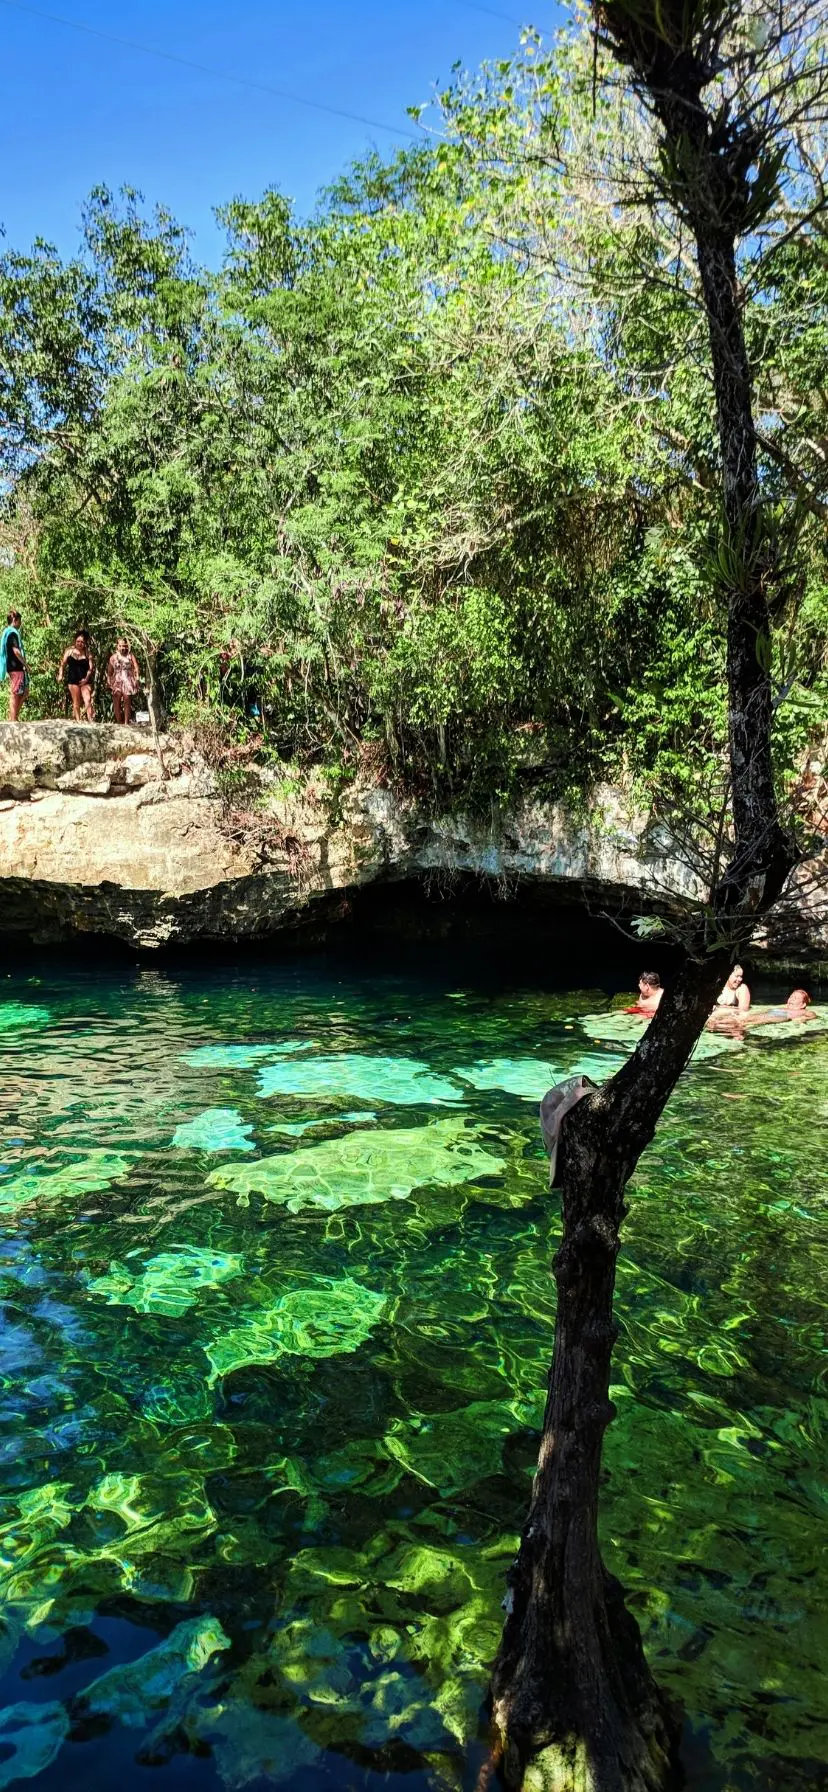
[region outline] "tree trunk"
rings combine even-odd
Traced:
[[[725,547],[733,573],[728,592],[727,674],[729,710],[729,740],[734,826],[739,847],[730,870],[730,881],[744,885],[744,899],[757,902],[764,894],[757,882],[781,859],[790,868],[790,850],[778,818],[772,766],[772,696],[769,672],[770,636],[767,590],[774,573],[772,544],[763,531],[751,381],[739,296],[733,238],[698,219],[696,227],[698,266],[707,317],[722,458],[722,501],[726,528]]]
[[[581,1103],[562,1132],[560,1147],[563,1241],[554,1263],[558,1297],[554,1350],[540,1451],[529,1514],[509,1583],[508,1613],[492,1683],[493,1716],[503,1749],[503,1772],[507,1785],[560,1792],[650,1792],[680,1784],[676,1755],[679,1718],[648,1670],[637,1624],[625,1606],[622,1589],[602,1564],[598,1538],[598,1496],[603,1435],[615,1412],[609,1397],[612,1349],[618,1332],[613,1316],[615,1270],[626,1183],[700,1031],[726,970],[720,955],[702,965],[688,965],[660,1008],[632,1059],[612,1082]]]
[[[555,1262],[558,1302],[553,1363],[538,1464],[529,1517],[510,1579],[511,1607],[493,1680],[494,1715],[504,1747],[504,1775],[511,1786],[592,1787],[597,1792],[648,1792],[676,1782],[671,1770],[676,1731],[673,1716],[647,1669],[637,1625],[626,1609],[620,1585],[606,1573],[599,1550],[597,1504],[603,1435],[615,1412],[609,1398],[611,1352],[617,1333],[612,1308],[627,1165],[619,1151],[604,1148],[599,1137],[596,1143],[579,1140],[568,1148],[562,1195],[566,1216],[564,1241]],[[533,1777],[523,1778],[529,1761],[534,1761]]]
[[[164,717],[158,686],[156,671],[156,650],[145,643],[145,656],[147,668],[147,705],[152,729],[155,738],[163,731]]]
[[[166,765],[161,740],[161,733],[164,723],[164,715],[157,680],[157,649],[144,638],[144,647],[147,670],[147,702],[154,745],[160,768],[162,779],[166,780],[169,774]]]

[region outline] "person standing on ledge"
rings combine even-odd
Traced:
[[[21,631],[22,627],[21,613],[11,610],[7,616],[7,625],[0,639],[0,678],[8,677],[10,687],[9,710],[9,721],[18,722],[21,708],[28,694],[29,682]]]
[[[65,680],[72,703],[73,721],[78,722],[82,721],[81,710],[82,705],[87,722],[94,722],[94,702],[93,697],[94,661],[87,643],[88,637],[79,631],[70,647],[64,652],[58,671],[57,680],[59,684]]]
[[[117,642],[116,648],[110,655],[107,666],[107,681],[112,695],[115,723],[130,725],[132,721],[132,703],[139,686],[140,672],[137,660],[126,637],[120,637]]]

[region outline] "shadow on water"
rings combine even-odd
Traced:
[[[588,1058],[596,1075],[619,1061],[597,1018],[635,964],[569,943],[565,956],[512,970],[477,939],[382,950],[370,936],[347,957],[130,960],[41,953],[0,985],[3,1073],[0,1101],[0,1583],[0,1787],[27,1776],[43,1791],[145,1787],[149,1768],[170,1789],[287,1787],[290,1792],[467,1792],[484,1757],[479,1711],[500,1626],[504,1580],[529,1493],[555,1309],[549,1266],[558,1228],[537,1132],[536,1101],[548,1083]],[[684,1758],[693,1792],[816,1786],[828,1751],[825,1697],[824,1445],[828,1035],[728,1049],[687,1072],[634,1182],[619,1276],[618,1417],[607,1438],[603,1516],[606,1561],[627,1587],[656,1672],[688,1711]]]

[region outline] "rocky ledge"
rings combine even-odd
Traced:
[[[531,801],[488,825],[456,813],[436,817],[386,788],[361,781],[338,789],[319,774],[247,772],[232,803],[224,780],[181,738],[150,739],[147,730],[48,722],[0,726],[0,930],[45,943],[81,933],[108,936],[145,950],[198,940],[264,938],[342,907],[342,897],[374,883],[426,878],[445,884],[466,878],[498,881],[506,894],[528,884],[618,915],[657,911],[669,897],[700,895],[696,880],[668,833],[644,815],[630,813],[617,790],[597,789],[586,821],[558,805]],[[828,955],[828,900],[803,889],[786,902],[763,943],[776,954],[802,958]]]

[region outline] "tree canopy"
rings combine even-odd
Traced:
[[[695,265],[672,222],[636,188],[630,131],[610,86],[593,84],[590,35],[578,25],[547,48],[528,32],[514,58],[461,78],[440,97],[436,132],[386,163],[372,155],[346,172],[303,223],[277,191],[223,208],[227,253],[217,271],[193,266],[186,231],[164,211],[145,216],[139,194],[92,193],[77,256],[64,262],[47,243],[0,258],[0,447],[4,471],[2,595],[25,611],[35,714],[56,713],[55,663],[74,629],[88,626],[101,654],[122,628],[153,648],[168,713],[231,738],[262,737],[261,751],[287,758],[357,762],[367,748],[397,776],[440,797],[498,801],[530,781],[553,793],[583,791],[600,775],[639,781],[658,800],[720,788],[726,735],[716,426]],[[776,606],[776,691],[785,695],[779,773],[791,776],[808,735],[828,722],[826,511],[828,503],[828,258],[824,217],[786,239],[780,186],[772,276],[744,290],[747,330],[759,402],[761,479],[769,507],[796,515],[785,591]]]

